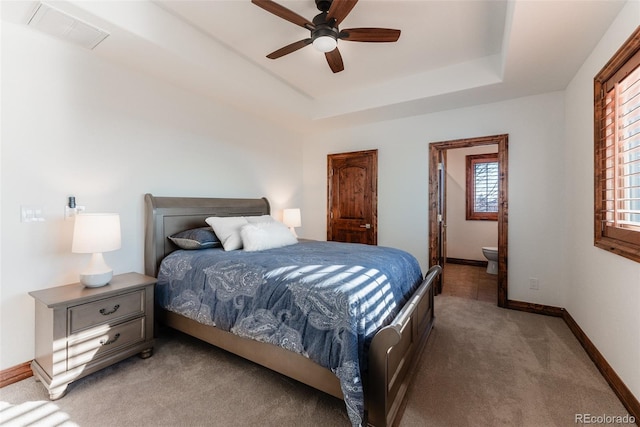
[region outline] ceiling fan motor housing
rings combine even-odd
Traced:
[[[315,39],[319,37],[328,36],[337,39],[339,34],[336,28],[331,27],[327,25],[328,26],[317,27],[316,30],[312,31],[312,39]]]
[[[319,37],[327,36],[332,38],[337,39],[339,35],[338,28],[333,26],[333,22],[327,22],[327,14],[328,13],[324,12],[317,15],[313,18],[313,23],[315,27],[311,32],[311,36],[313,40]]]
[[[316,5],[319,10],[323,12],[327,12],[330,8],[332,1],[333,0],[315,0]]]

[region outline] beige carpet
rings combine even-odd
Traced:
[[[408,395],[407,406],[399,426],[576,426],[576,414],[624,416],[626,411],[561,319],[500,309],[489,303],[448,296],[437,296],[436,301],[436,324]],[[79,426],[348,426],[348,419],[341,401],[184,335],[162,329],[158,334],[154,357],[144,360],[134,357],[73,383],[64,398],[49,403],[44,388],[32,378],[0,389],[0,420],[4,425]]]

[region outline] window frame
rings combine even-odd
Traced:
[[[499,195],[500,175],[500,166],[498,157],[498,153],[485,153],[487,154],[467,155],[466,158],[466,220],[475,220],[498,221],[498,217],[499,205],[495,212],[479,212],[475,211],[475,165],[479,163],[497,163],[498,167],[498,175],[496,179],[497,189],[497,195]]]
[[[607,104],[606,100],[609,92],[615,89],[615,85],[623,79],[640,65],[640,26],[634,32],[603,68],[594,78],[594,240],[594,246],[640,263],[640,230],[618,227],[607,224],[607,191],[615,192],[618,188],[614,178],[614,189],[607,188],[607,171],[613,169],[615,166],[607,166]],[[619,141],[614,141],[615,145]]]

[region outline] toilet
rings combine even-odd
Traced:
[[[482,247],[483,256],[484,255],[488,261],[486,272],[490,274],[498,274],[498,247]]]

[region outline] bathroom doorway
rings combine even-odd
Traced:
[[[447,150],[492,145],[497,145],[499,175],[498,184],[498,252],[497,305],[501,307],[507,307],[508,302],[507,291],[507,259],[508,249],[507,230],[508,208],[508,134],[430,143],[429,182],[429,253],[430,265],[440,264],[444,270],[436,286],[439,294],[442,290],[442,285],[447,273],[445,266],[446,254],[446,164]]]

